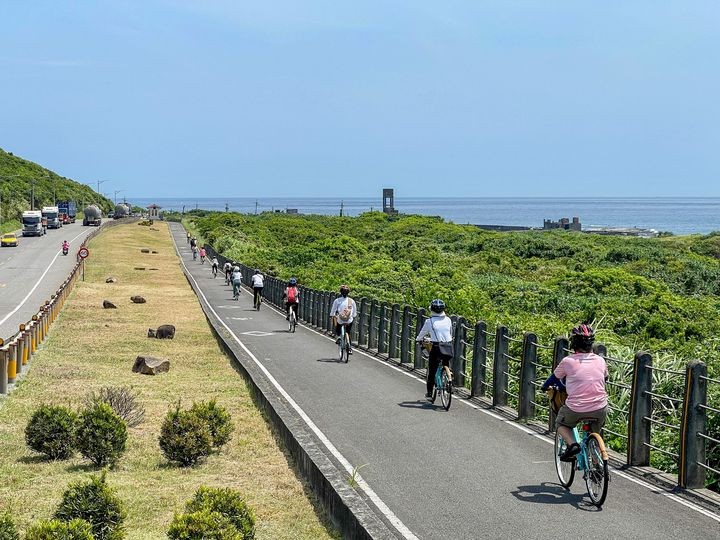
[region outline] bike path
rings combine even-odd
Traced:
[[[405,528],[397,531],[398,538],[545,538],[549,535],[601,534],[608,538],[717,538],[720,525],[719,517],[696,511],[669,497],[666,493],[613,473],[608,500],[600,511],[590,504],[580,474],[569,492],[558,484],[552,457],[552,447],[546,440],[491,413],[455,399],[449,412],[424,401],[424,384],[408,373],[356,351],[348,364],[338,362],[335,341],[299,325],[296,334],[289,334],[284,317],[265,304],[259,313],[252,308],[252,295],[244,291],[236,302],[221,276],[213,280],[209,265],[193,260],[182,229],[178,224],[170,225],[180,253],[190,273],[217,314],[327,438],[337,452],[359,470],[359,475]],[[383,518],[382,509],[370,503]],[[331,459],[338,459],[328,450]]]

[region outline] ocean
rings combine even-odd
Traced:
[[[583,227],[636,227],[671,232],[675,234],[707,233],[720,230],[720,198],[467,198],[410,198],[396,197],[394,206],[400,213],[440,216],[447,220],[460,224],[508,225],[534,227],[542,227],[544,219],[558,220],[563,217],[579,217]],[[127,199],[133,204],[144,207],[155,202],[165,209],[188,210],[196,208],[212,210],[228,210],[246,213],[295,209],[304,214],[339,215],[342,206],[343,215],[354,216],[366,211],[382,209],[382,197],[372,198],[195,198],[185,198]]]

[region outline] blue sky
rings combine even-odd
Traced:
[[[107,180],[102,191],[124,190],[123,196],[375,196],[382,187],[395,187],[397,196],[581,196],[720,196],[720,4],[715,0],[599,2],[517,0],[433,1],[196,1],[192,0],[2,2],[0,16],[0,147],[82,181]]]

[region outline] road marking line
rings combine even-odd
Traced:
[[[4,318],[0,320],[0,325],[1,325],[22,307],[32,294],[42,281],[45,276],[46,275],[61,253],[61,251],[59,250],[31,290],[20,303],[17,307],[7,314]],[[83,234],[84,234],[88,231],[83,231],[75,236],[70,242],[74,241],[76,239]]]
[[[218,320],[247,354],[251,358],[280,393],[331,453],[341,464],[348,474],[354,478],[359,488],[365,493],[381,512],[406,540],[419,540],[378,496],[350,463],[338,450],[303,410],[284,389],[273,376],[229,327],[215,311],[204,294],[195,278],[187,267],[184,260],[178,250],[178,255],[183,266],[194,283],[206,304]],[[173,234],[171,235],[177,251],[177,243]]]

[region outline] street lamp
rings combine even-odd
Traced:
[[[114,190],[114,202],[116,206],[117,204],[117,194],[122,192],[125,190]]]

